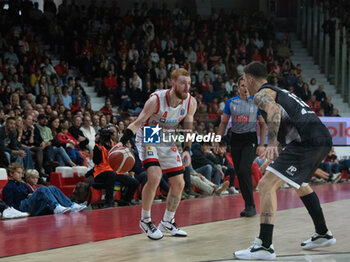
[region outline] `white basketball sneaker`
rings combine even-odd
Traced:
[[[302,250],[303,249],[312,249],[325,246],[328,246],[336,243],[336,239],[333,236],[330,230],[324,235],[320,235],[317,233],[313,234],[311,238],[301,243]]]
[[[82,204],[78,204],[74,202],[73,202],[71,206],[71,212],[75,213],[76,212],[80,212],[86,209],[87,207],[86,205]]]
[[[182,237],[187,237],[187,233],[184,231],[178,228],[175,222],[175,221],[174,217],[171,221],[165,221],[162,219],[158,227],[158,229],[164,233],[169,233],[173,236]]]
[[[62,205],[58,204],[56,204],[56,207],[53,212],[55,214],[62,214],[71,212],[71,208],[69,207],[63,207]]]
[[[255,238],[254,244],[247,249],[243,250],[240,250],[233,253],[235,258],[245,260],[273,260],[276,258],[276,254],[275,254],[273,245],[271,244],[269,248],[266,248],[262,246],[262,240],[258,238]]]
[[[139,225],[142,230],[147,234],[147,237],[153,240],[159,240],[163,238],[163,233],[156,227],[152,221],[147,222],[141,219]]]
[[[29,213],[25,212],[22,212],[12,207],[7,207],[2,213],[2,219],[6,219],[21,218],[29,216]]]

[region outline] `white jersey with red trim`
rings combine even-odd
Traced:
[[[156,96],[158,104],[156,113],[155,113],[148,119],[144,125],[149,126],[155,126],[158,124],[163,129],[175,129],[182,120],[187,114],[189,109],[191,98],[191,96],[188,92],[187,98],[181,101],[181,103],[175,108],[170,106],[169,102],[169,98],[168,98],[170,90],[162,90],[154,92],[149,96]]]
[[[157,96],[157,110],[136,133],[136,144],[141,162],[145,169],[150,165],[159,165],[161,168],[163,173],[167,173],[169,177],[178,174],[183,173],[183,165],[181,157],[174,142],[148,143],[143,143],[144,134],[142,133],[146,126],[157,126],[161,127],[162,131],[167,130],[170,132],[175,133],[175,131],[182,119],[184,119],[188,112],[191,100],[191,96],[189,93],[186,99],[182,100],[180,104],[175,108],[170,106],[168,96],[170,90],[163,90],[152,93],[151,96]]]

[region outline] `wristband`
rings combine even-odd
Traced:
[[[186,151],[190,153],[191,149],[189,146],[186,146],[184,149],[184,151]]]
[[[121,136],[120,141],[123,145],[127,145],[125,144],[132,138],[134,134],[131,129],[129,129],[127,128],[124,133],[122,137]]]

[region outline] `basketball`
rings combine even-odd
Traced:
[[[133,168],[135,162],[135,158],[133,153],[128,149],[130,148],[114,146],[109,152],[108,155],[108,161],[111,167],[115,172],[119,173],[123,173],[127,172]]]

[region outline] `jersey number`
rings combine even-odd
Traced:
[[[309,108],[309,107],[305,102],[295,95],[286,90],[282,90],[282,91],[287,93],[289,97],[290,97],[295,100],[298,104],[304,108],[307,107],[305,108]]]

